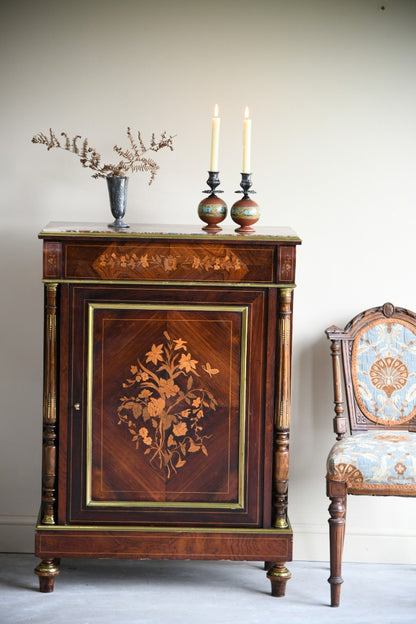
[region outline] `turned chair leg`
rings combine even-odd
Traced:
[[[272,596],[277,597],[282,597],[285,595],[286,585],[287,581],[291,578],[291,572],[287,569],[283,563],[274,563],[267,573],[267,577],[271,582],[271,590]]]
[[[330,517],[329,522],[330,556],[330,576],[328,580],[331,586],[331,607],[339,606],[340,600],[341,585],[343,581],[341,574],[342,570],[342,557],[345,533],[346,505],[346,495],[342,496],[334,496],[330,497],[331,501],[329,508]]]
[[[58,567],[59,559],[45,559],[35,568],[35,572],[39,578],[39,584],[40,592],[44,593],[48,593],[53,592],[54,588],[54,584],[55,578],[60,572]]]

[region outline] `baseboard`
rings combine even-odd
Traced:
[[[398,534],[385,532],[381,533],[356,530],[346,534],[343,561],[348,562],[364,562],[402,564],[416,564],[416,530],[402,531]],[[0,515],[0,552],[32,553],[34,549],[34,532],[37,520],[36,516],[14,516]],[[328,533],[325,527],[302,524],[293,524],[294,536],[294,559],[302,561],[329,561],[329,548]]]
[[[367,530],[355,530],[351,532],[346,532],[343,555],[343,562],[364,562],[398,564],[416,564],[416,530],[400,531],[400,533],[388,532],[371,532]],[[294,532],[294,559],[306,561],[329,561],[329,540],[327,527],[315,526],[303,524],[294,524],[292,528]]]

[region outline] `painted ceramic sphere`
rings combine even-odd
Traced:
[[[227,217],[227,207],[224,201],[215,195],[210,195],[202,200],[199,204],[198,209],[198,215],[201,220],[207,224],[203,229],[210,231],[216,231],[222,229],[217,225]]]
[[[251,226],[255,224],[259,220],[260,214],[260,210],[258,204],[249,198],[243,198],[237,202],[232,206],[230,214],[233,221],[240,226],[236,231],[245,232],[255,231]]]

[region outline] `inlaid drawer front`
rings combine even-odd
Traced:
[[[140,280],[159,281],[167,280],[192,281],[209,281],[273,283],[277,279],[274,273],[276,246],[240,244],[235,246],[224,244],[193,244],[170,242],[146,242],[122,243],[114,241],[107,243],[94,243],[90,244],[66,243],[64,253],[64,277],[70,279]]]

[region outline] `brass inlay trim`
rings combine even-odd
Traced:
[[[157,508],[170,509],[207,509],[211,510],[216,509],[228,509],[230,510],[243,509],[243,505],[236,503],[213,503],[191,502],[168,502],[138,501],[95,501],[87,498],[87,508],[140,508],[153,509]]]
[[[292,529],[290,525],[286,528],[282,529],[268,528],[235,528],[191,527],[181,526],[183,527],[149,526],[120,526],[106,525],[100,526],[88,524],[89,525],[64,525],[46,526],[38,524],[35,530],[48,532],[52,531],[69,532],[73,531],[77,532],[81,531],[90,532],[130,532],[143,533],[147,532],[152,533],[185,533],[234,534],[267,535],[288,534],[292,534]]]
[[[86,423],[86,504],[87,508],[154,508],[187,509],[236,509],[244,509],[245,489],[245,476],[244,472],[245,460],[246,414],[246,380],[248,336],[248,306],[178,305],[158,304],[114,303],[88,303],[87,365],[87,390]],[[92,493],[92,430],[93,380],[94,314],[97,309],[112,310],[120,310],[161,311],[166,310],[170,311],[237,312],[241,314],[241,327],[240,382],[240,406],[239,429],[238,470],[238,503],[227,502],[223,503],[170,501],[99,501],[93,500]]]
[[[173,280],[142,280],[102,279],[76,279],[72,278],[52,279],[45,278],[41,281],[46,284],[51,283],[88,284],[126,285],[155,286],[199,286],[232,288],[265,288],[292,289],[296,287],[296,284],[264,282],[251,282],[211,281],[202,279],[199,281]]]

